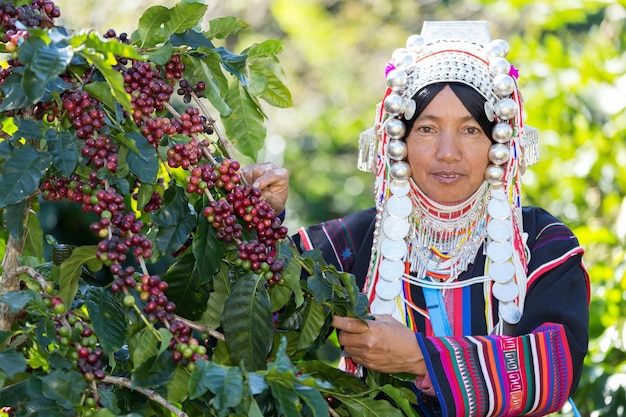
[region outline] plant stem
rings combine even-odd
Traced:
[[[176,407],[158,394],[156,391],[131,384],[130,379],[121,377],[110,376],[106,375],[103,382],[123,387],[140,393],[152,401],[162,406],[176,416],[181,417],[187,417],[186,413]]]
[[[218,138],[226,154],[229,159],[234,159],[233,155],[232,146],[230,142],[225,135],[221,133],[218,127],[215,123],[215,119],[211,116],[208,110],[204,104],[194,92],[191,93],[192,98],[201,110],[203,114],[205,114],[207,118],[207,122],[210,124]]]
[[[204,326],[192,321],[176,315],[176,319],[181,321],[187,324],[188,326],[201,332],[205,332],[216,339],[221,341],[225,341],[224,335],[221,333],[211,328]]]

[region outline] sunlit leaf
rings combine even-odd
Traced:
[[[83,265],[88,265],[90,270],[95,271],[101,268],[102,263],[96,256],[97,246],[82,246],[74,249],[70,257],[63,262],[60,266],[59,273],[59,290],[58,295],[66,305],[70,305],[74,298],[78,289],[78,279],[82,272]]]
[[[206,37],[209,38],[225,39],[227,37],[235,34],[249,26],[246,22],[236,17],[230,16],[225,17],[217,18],[209,20],[209,30],[205,32]]]
[[[113,353],[120,349],[126,342],[127,325],[126,318],[119,303],[110,291],[99,287],[89,287],[85,295],[86,306],[90,314],[93,329],[98,336],[101,345],[105,353]]]
[[[226,101],[233,111],[231,115],[223,119],[227,136],[243,154],[255,160],[262,145],[266,134],[266,130],[263,121],[263,117],[256,104],[250,97],[242,86],[235,84],[229,91],[226,97]]]
[[[5,161],[0,169],[0,208],[17,203],[29,197],[38,189],[39,183],[45,175],[46,170],[49,166],[51,157],[48,153],[39,152],[29,145],[25,145],[16,149],[11,156]]]
[[[198,25],[201,19],[204,15],[208,6],[202,2],[192,1],[178,2],[170,11],[169,19],[165,23],[165,30],[168,35],[175,33],[180,33],[186,30],[191,29]]]
[[[269,297],[265,288],[265,280],[255,275],[249,275],[239,279],[234,285],[226,303],[228,307],[223,313],[222,322],[226,343],[232,358],[235,363],[243,362],[247,369],[254,370],[264,369],[266,365],[266,355],[270,351],[273,337],[273,321],[269,306]]]

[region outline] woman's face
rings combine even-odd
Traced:
[[[454,204],[465,200],[475,192],[483,182],[486,168],[489,163],[488,154],[491,142],[478,123],[470,114],[449,86],[445,86],[433,99],[416,120],[406,139],[408,150],[408,160],[411,167],[413,179],[419,187],[429,198],[444,204]]]

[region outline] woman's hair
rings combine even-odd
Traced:
[[[447,82],[449,83],[439,83],[427,85],[416,93],[413,98],[416,104],[416,109],[413,117],[406,122],[407,130],[407,136],[411,130],[416,118],[420,115],[437,94],[446,86],[450,86],[455,95],[458,97],[470,114],[478,123],[489,139],[493,142],[492,135],[493,126],[497,123],[489,120],[486,115],[484,104],[486,101],[484,97],[472,87],[461,83]]]

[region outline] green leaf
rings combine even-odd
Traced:
[[[229,273],[228,266],[224,265],[217,274],[213,277],[212,290],[209,294],[209,298],[207,303],[205,312],[200,320],[201,323],[213,329],[220,327],[221,323],[221,318],[225,307],[226,301],[230,293],[230,287],[228,275]]]
[[[284,415],[288,417],[292,417],[300,416],[301,414],[302,405],[298,396],[294,389],[286,387],[279,382],[272,381],[267,385],[269,385],[273,396],[277,402],[281,415]]]
[[[126,318],[119,303],[110,291],[99,287],[89,287],[85,294],[85,300],[94,331],[98,336],[101,345],[106,354],[110,354],[115,352],[121,348],[126,342],[127,324]]]
[[[395,387],[390,384],[386,384],[381,387],[381,391],[385,393],[398,407],[401,410],[408,416],[418,417],[418,415],[414,408],[413,409],[412,403],[416,405],[415,394],[411,389]],[[410,402],[411,397],[414,401]]]
[[[319,360],[301,361],[297,366],[300,372],[307,374],[318,379],[326,381],[331,384],[331,385],[353,393],[359,393],[367,390],[368,387],[363,380],[340,370],[335,367],[323,362]]]
[[[308,407],[313,416],[328,416],[328,403],[317,389],[313,387],[306,386],[300,385],[296,385],[295,389],[298,396]]]
[[[196,320],[201,317],[206,308],[213,277],[200,274],[196,265],[196,260],[193,254],[189,253],[177,259],[173,265],[169,268],[162,279],[168,283],[168,287],[165,292],[168,299],[176,304],[176,313],[190,320]]]
[[[225,126],[227,135],[239,151],[255,161],[259,151],[263,144],[266,133],[263,116],[259,110],[255,102],[250,97],[243,86],[235,82],[226,96],[226,101],[233,111],[231,115],[222,120]]]
[[[328,301],[332,297],[333,293],[333,289],[331,285],[323,278],[321,274],[316,274],[308,277],[307,280],[307,285],[313,296],[316,301],[320,303]]]
[[[154,146],[148,142],[146,138],[142,135],[134,132],[127,133],[128,138],[133,139],[136,145],[137,152],[130,152],[127,158],[127,162],[130,169],[142,183],[154,183],[159,169],[159,161]]]
[[[31,103],[29,99],[26,95],[22,86],[22,72],[13,71],[4,81],[4,83],[0,85],[0,90],[3,94],[3,99],[0,105],[0,111],[4,111],[18,109],[30,105]]]
[[[24,235],[24,218],[28,203],[25,199],[19,203],[7,206],[4,213],[4,221],[11,236],[12,236],[17,240],[21,240]],[[29,216],[30,218],[35,216]]]
[[[26,371],[26,362],[23,356],[14,350],[8,350],[0,353],[0,370],[6,374],[9,378],[13,378],[17,374]]]
[[[158,346],[159,340],[152,328],[144,327],[129,340],[129,348],[133,364],[136,367],[144,363],[158,354]]]
[[[100,260],[96,257],[97,246],[82,246],[74,249],[70,257],[61,263],[59,274],[59,296],[68,307],[73,300],[78,289],[78,279],[82,272],[82,266],[87,264],[90,270],[95,271],[101,268],[102,264]]]
[[[172,403],[181,403],[189,398],[189,394],[190,374],[187,370],[177,366],[174,376],[170,382],[167,386],[167,400]]]
[[[192,84],[196,84],[199,80],[205,82],[206,86],[204,95],[222,116],[230,115],[232,111],[222,96],[222,87],[224,84],[226,90],[228,84],[221,70],[219,54],[213,50],[208,50],[204,47],[199,50],[206,53],[207,57],[202,60],[196,59],[192,60],[187,66],[186,75]]]
[[[26,256],[30,256],[42,259],[44,256],[44,247],[43,232],[39,217],[30,212],[27,222],[27,232],[25,238],[23,253]]]
[[[230,16],[226,17],[211,19],[209,22],[209,30],[204,33],[207,38],[211,39],[215,38],[220,39],[224,39],[229,36],[233,35],[237,33],[241,30],[246,28],[250,25],[238,18]]]
[[[270,351],[273,338],[273,319],[269,307],[269,297],[265,288],[266,280],[252,274],[240,278],[233,286],[232,291],[226,302],[227,307],[222,318],[222,322],[226,344],[235,364],[243,361],[245,368],[253,371],[266,368],[266,355]]]
[[[196,398],[202,395],[208,390],[212,392],[215,396],[212,401],[213,407],[217,410],[222,410],[235,407],[242,403],[244,390],[244,382],[242,373],[239,368],[222,366],[209,361],[198,361],[199,363],[197,368],[192,374],[190,385],[190,398]]]
[[[170,15],[168,20],[165,24],[165,30],[168,36],[175,33],[180,33],[192,28],[199,24],[206,11],[208,6],[201,2],[194,2],[189,1],[185,2],[178,2],[170,11]]]
[[[172,56],[173,52],[173,48],[171,43],[167,42],[159,47],[159,48],[148,50],[145,53],[146,58],[151,62],[157,65],[166,65],[170,60]]]
[[[46,139],[54,166],[58,168],[62,175],[69,177],[74,171],[78,163],[78,151],[75,139],[75,136],[68,131],[57,132],[51,129],[46,132]]]
[[[29,197],[38,190],[40,181],[44,178],[46,171],[50,164],[51,156],[47,153],[41,153],[36,150],[30,145],[25,145],[16,149],[13,153],[3,164],[0,176],[0,209],[10,205],[18,203]]]
[[[82,375],[75,371],[58,370],[50,373],[48,375],[39,377],[42,384],[42,393],[45,397],[55,401],[60,406],[67,409],[73,409],[74,405],[80,402],[83,392],[87,385]]]
[[[167,351],[159,355],[151,358],[134,369],[131,380],[133,385],[146,387],[151,386],[157,387],[166,386],[173,377],[176,367],[176,363],[172,361],[170,353]]]
[[[113,95],[109,84],[104,81],[95,81],[85,85],[84,90],[88,92],[90,96],[96,99],[112,112],[116,111],[116,101]],[[131,148],[135,150],[137,148]]]
[[[20,61],[26,66],[22,83],[25,92],[33,104],[44,96],[46,84],[55,79],[62,73],[71,62],[74,52],[71,47],[63,43],[56,44],[52,43],[48,44],[42,39],[32,36],[27,39],[20,45],[19,52]]]
[[[323,306],[316,302],[308,301],[302,313],[303,321],[297,347],[299,349],[305,349],[311,345],[317,339],[324,336],[321,332],[324,326],[326,319],[326,315]]]
[[[220,269],[222,260],[226,252],[226,246],[224,242],[217,238],[214,228],[206,221],[201,217],[194,235],[192,246],[192,250],[196,260],[196,266],[201,276],[214,276]]]
[[[260,43],[252,45],[252,46],[245,50],[246,54],[248,55],[248,59],[259,57],[269,57],[274,56],[280,53],[284,50],[284,42],[277,40],[267,40]]]
[[[113,95],[120,105],[130,114],[132,113],[130,95],[124,90],[124,82],[122,74],[111,67],[117,63],[117,62],[113,57],[104,57],[99,54],[89,52],[89,50],[82,50],[78,53],[92,63],[98,69],[105,79],[110,88]]]
[[[196,216],[190,212],[187,197],[181,187],[175,186],[171,186],[165,191],[164,198],[164,202],[162,208],[151,216],[152,220],[159,226],[158,233],[156,239],[156,247],[162,253],[170,253],[179,249],[182,245],[186,243],[189,236],[196,224]]]
[[[27,304],[41,297],[36,291],[32,290],[16,290],[14,291],[10,291],[0,294],[0,303],[5,304],[9,308],[9,312],[16,313],[25,308]]]
[[[170,17],[170,13],[169,9],[163,6],[154,6],[147,9],[140,18],[138,29],[133,33],[132,38],[137,45],[141,48],[145,48],[152,47],[167,40],[169,36],[166,32],[162,25],[166,23]]]
[[[285,108],[293,106],[293,103],[290,91],[272,70],[263,66],[252,64],[250,66],[250,77],[253,81],[259,78],[263,80],[261,91],[255,94],[257,96],[263,99],[273,106],[281,108]]]
[[[366,417],[403,417],[403,413],[388,402],[380,399],[342,396],[334,397],[343,404],[349,411],[350,415],[356,415]]]

